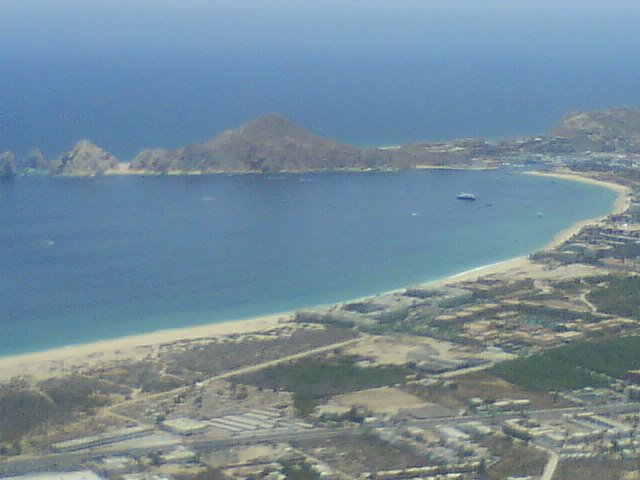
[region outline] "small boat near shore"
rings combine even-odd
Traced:
[[[455,197],[459,200],[471,201],[475,201],[476,199],[475,195],[471,193],[461,192]]]

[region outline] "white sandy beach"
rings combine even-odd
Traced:
[[[543,177],[556,178],[564,180],[575,181],[611,189],[615,191],[618,195],[612,210],[609,214],[618,214],[622,213],[628,209],[630,205],[630,188],[622,185],[598,180],[583,176],[569,173],[528,172],[525,174]],[[603,216],[585,220],[577,223],[558,233],[544,249],[547,250],[554,248],[568,240],[586,226],[592,224],[596,224],[602,221],[607,216]]]
[[[24,376],[40,379],[72,371],[75,369],[118,361],[142,359],[157,351],[159,346],[190,339],[219,337],[232,334],[241,335],[268,331],[293,321],[294,312],[284,312],[278,314],[256,317],[233,321],[183,328],[165,330],[78,345],[74,345],[37,352],[0,358],[0,381],[7,381],[13,377]],[[526,255],[476,268],[434,281],[425,284],[431,288],[475,279],[489,275],[507,275],[540,272],[542,267],[531,263]],[[612,213],[622,213],[629,205],[629,188],[619,185],[595,180],[572,174],[552,174],[533,172],[529,174],[540,175],[594,184],[615,190],[619,194]],[[602,218],[595,218],[576,223],[558,234],[545,248],[550,249],[564,242],[586,225],[599,222]],[[566,269],[563,275],[571,275],[572,269]]]
[[[92,365],[117,361],[142,359],[157,351],[159,346],[185,340],[219,337],[234,334],[239,335],[269,331],[293,320],[292,312],[245,319],[183,328],[170,329],[83,344],[73,345],[36,352],[0,358],[0,381],[5,381],[17,376],[29,376],[35,379],[40,379]]]

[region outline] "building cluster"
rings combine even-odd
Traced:
[[[528,418],[519,418],[506,420],[502,426],[503,432],[511,437],[524,441],[530,441],[557,452],[563,458],[571,459],[582,458],[598,458],[605,457],[609,458],[613,455],[617,455],[623,458],[638,458],[640,451],[640,434],[634,421],[630,422],[625,420],[602,415],[592,412],[568,414],[557,420],[536,420]]]
[[[425,464],[418,466],[413,466],[402,469],[388,470],[381,470],[374,472],[365,472],[361,477],[366,478],[386,480],[399,479],[436,478],[447,475],[447,478],[476,478],[476,474],[480,473],[491,460],[491,453],[487,448],[479,445],[478,440],[493,432],[490,428],[479,422],[470,421],[461,423],[451,424],[445,423],[427,427],[409,424],[402,426],[375,428],[375,434],[383,441],[393,445],[412,450],[423,456]]]
[[[633,191],[628,198],[629,207],[625,212],[611,216],[600,222],[586,226],[578,233],[562,245],[555,249],[535,253],[532,257],[538,260],[556,262],[561,264],[582,263],[595,265],[617,271],[640,272],[640,199],[637,193]]]

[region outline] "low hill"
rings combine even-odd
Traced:
[[[361,152],[358,148],[316,135],[297,126],[281,115],[269,114],[258,118],[235,129],[225,131],[205,143],[187,146],[174,150],[142,150],[131,163],[132,170],[147,170],[157,172],[180,171],[200,171],[204,172],[231,171],[247,172],[294,171],[357,168],[363,165]]]
[[[485,156],[490,149],[483,139],[463,139],[446,143],[428,144],[411,144],[389,148],[361,148],[319,136],[300,127],[281,115],[269,114],[258,118],[235,129],[224,131],[205,143],[192,145],[173,150],[149,149],[141,151],[131,163],[131,170],[155,173],[206,172],[293,172],[335,170],[350,170],[397,168],[412,168],[423,165],[466,166],[477,156]]]
[[[588,150],[598,152],[617,151],[640,152],[640,109],[624,108],[612,108],[604,110],[589,112],[570,113],[565,116],[560,124],[552,130],[551,135],[568,139],[573,145],[576,151],[584,151]]]

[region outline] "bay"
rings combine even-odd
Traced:
[[[603,187],[525,175],[507,169],[492,171],[406,171],[391,173],[329,173],[302,175],[219,175],[176,177],[112,177],[78,178],[22,177],[0,186],[0,356],[157,330],[243,318],[355,298],[434,279],[543,248],[560,231],[578,221],[608,213],[616,194]],[[476,202],[461,202],[454,197],[460,190],[476,193]]]

